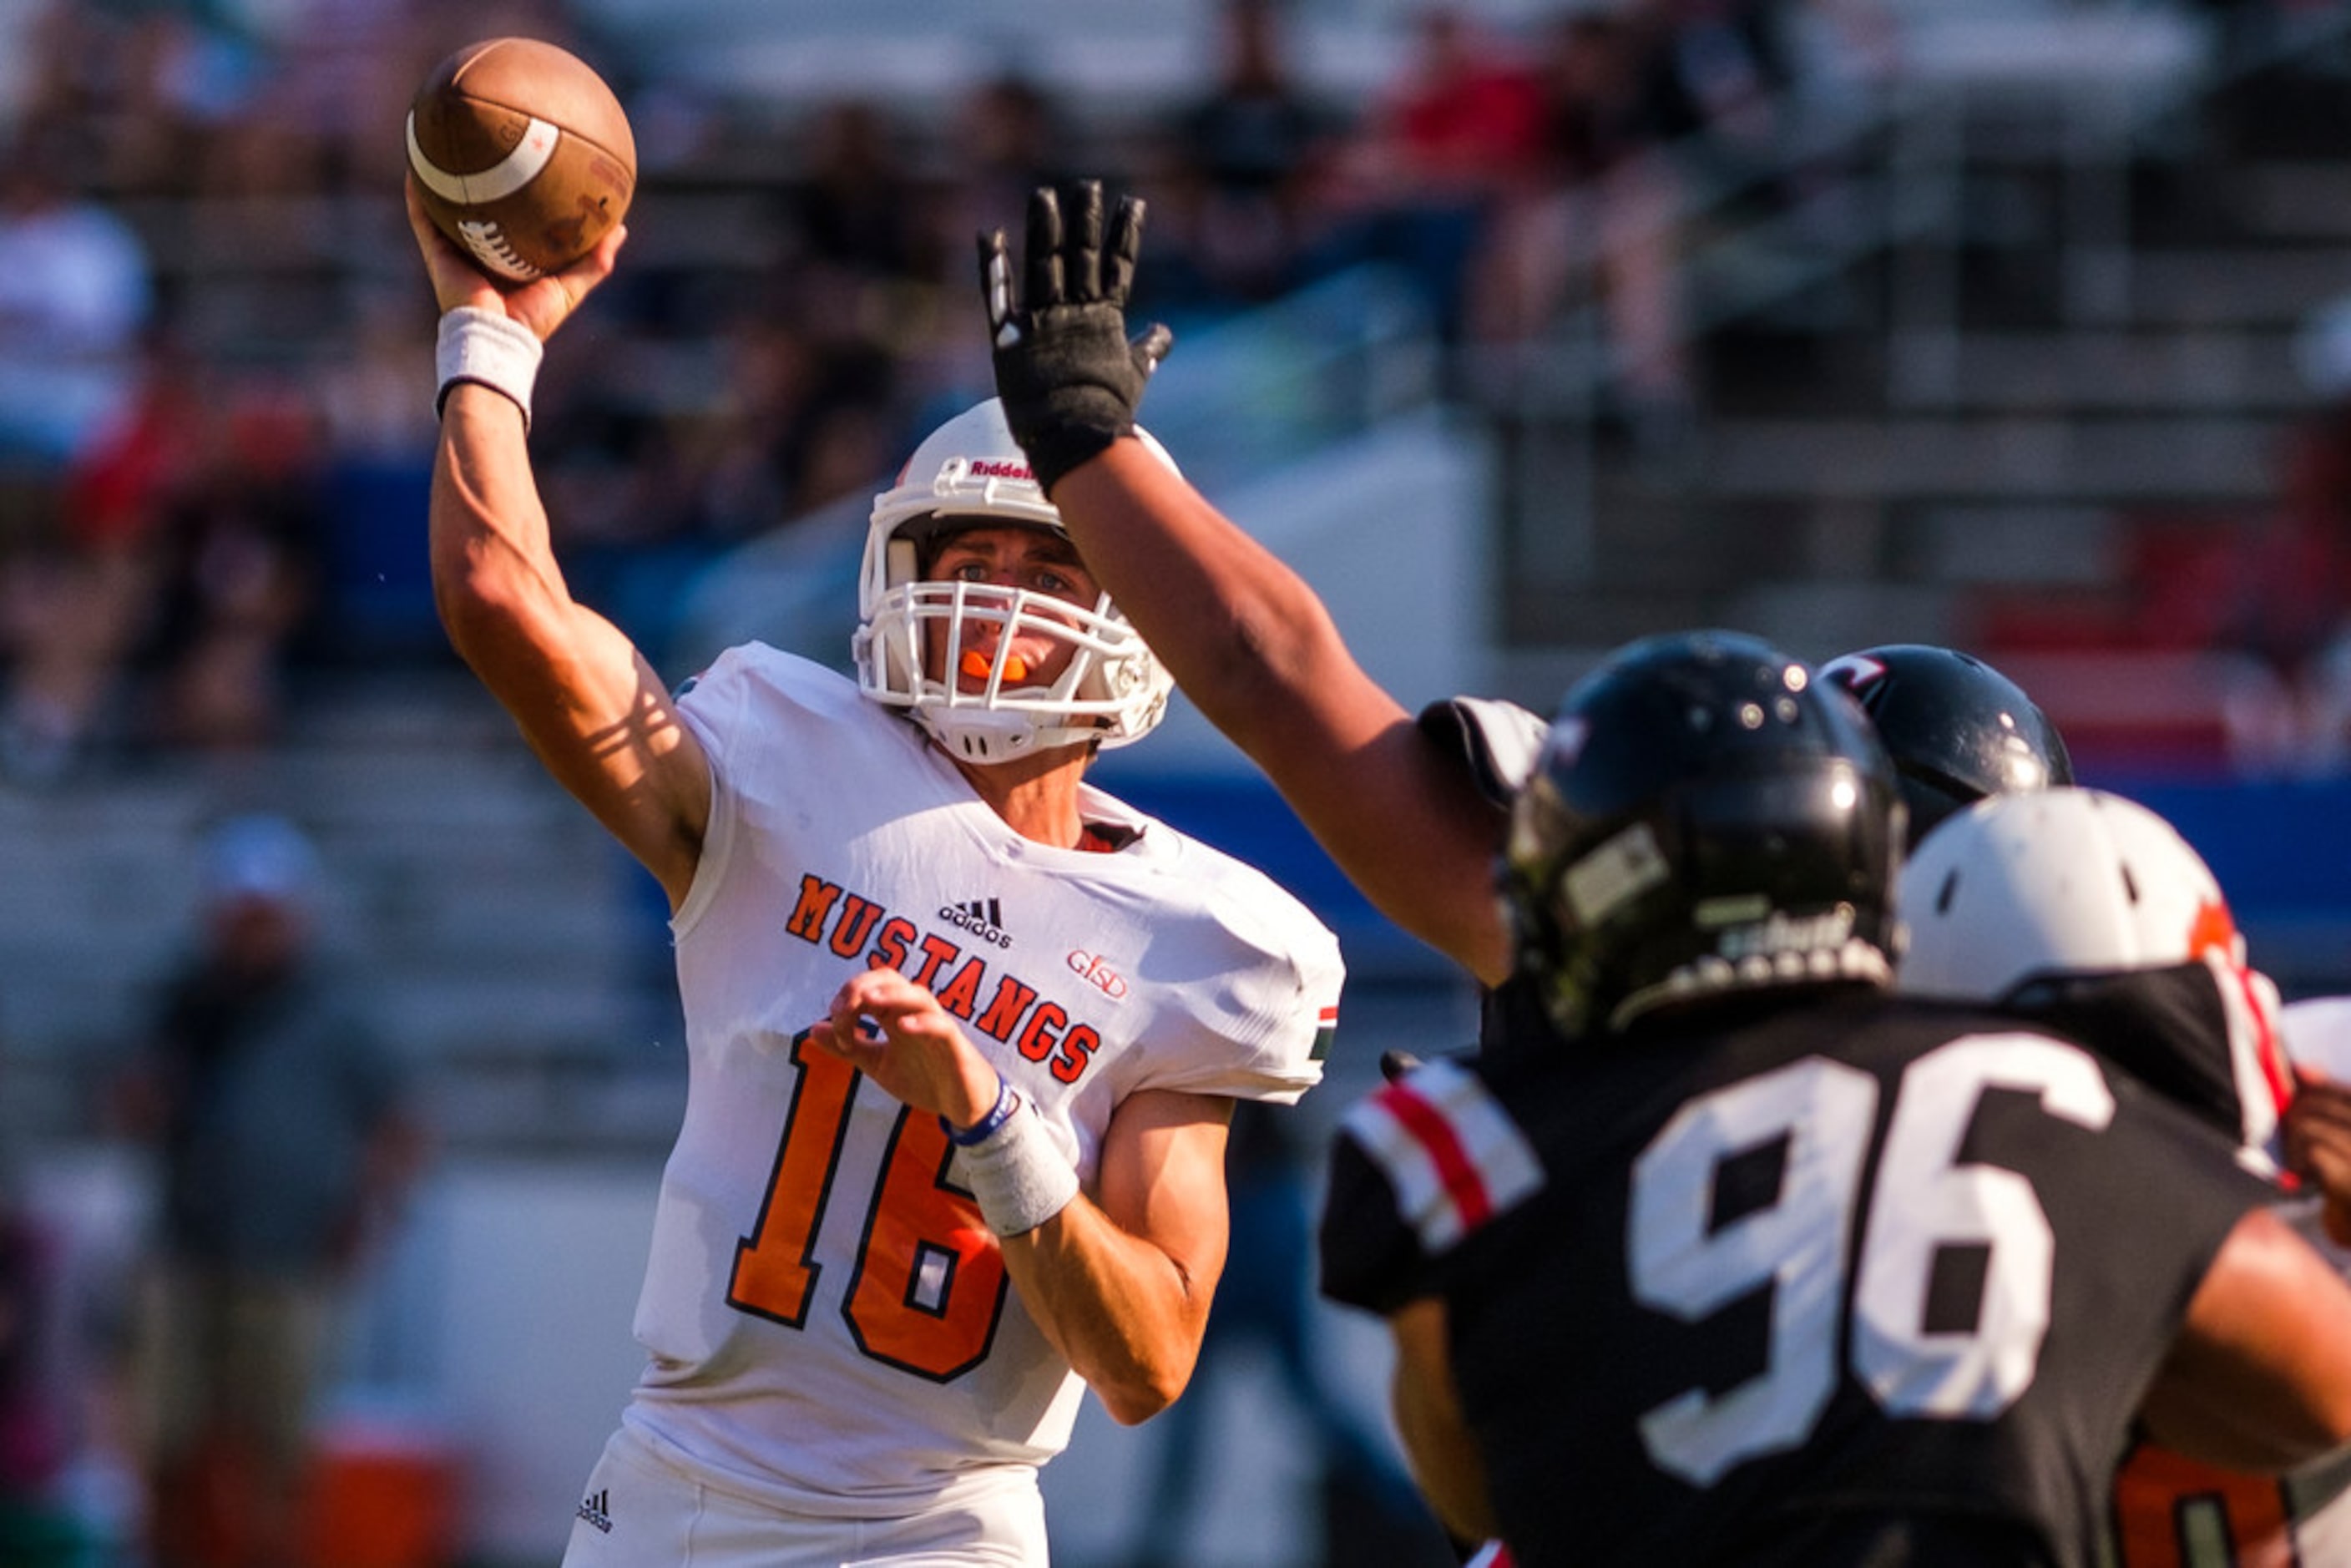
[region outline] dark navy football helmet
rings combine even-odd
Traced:
[[[1645,639],[1620,651],[1568,693],[1553,720],[1538,766],[1515,804],[1502,875],[1519,946],[1518,967],[1556,1027],[1569,1036],[1620,1028],[1653,1007],[1739,991],[1844,982],[1888,983],[1901,941],[1894,897],[1904,838],[1903,808],[1893,766],[1869,722],[1844,688],[1818,681],[1804,664],[1750,634],[1708,631]]]
[[[1908,811],[1912,845],[1955,810],[1991,795],[2073,784],[2071,759],[2054,725],[2020,686],[1985,662],[1955,649],[1926,644],[1886,644],[1844,654],[1821,667],[1820,675],[1852,692],[1870,716],[1896,768]]]

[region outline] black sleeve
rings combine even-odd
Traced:
[[[1407,1301],[1433,1292],[1427,1262],[1413,1232],[1400,1215],[1397,1197],[1388,1178],[1343,1130],[1333,1144],[1320,1236],[1321,1291],[1330,1300],[1384,1315]]]

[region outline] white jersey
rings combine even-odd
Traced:
[[[1008,1081],[1038,1109],[1091,1192],[1113,1110],[1131,1092],[1155,1088],[1289,1103],[1319,1079],[1343,977],[1336,940],[1303,906],[1261,874],[1086,787],[1081,810],[1115,852],[1052,848],[1015,834],[920,730],[820,665],[756,644],[730,651],[680,695],[680,711],[708,752],[716,782],[708,831],[693,888],[673,921],[691,1073],[683,1126],[665,1169],[635,1332],[651,1356],[624,1422],[718,1484],[813,1515],[883,1517],[1034,1480],[1034,1469],[1065,1445],[1084,1387],[1025,1310],[969,1195],[955,1183],[943,1127],[799,1040],[853,972],[886,964],[932,989]]]
[[[2252,1568],[2254,1564],[2300,1565],[2351,1564],[2351,1455],[2336,1454],[2287,1478],[2269,1478],[2234,1474],[2144,1448],[2125,1464],[2118,1479],[2116,1538],[2113,1547],[2113,1568]],[[2325,998],[2287,1004],[2280,1014],[2284,1053],[2288,1062],[2313,1064],[2338,1080],[2351,1080],[2351,998]],[[2324,1234],[2315,1197],[2295,1197],[2280,1205],[2280,1212],[2340,1271],[2351,1279],[2351,1251],[2335,1245]]]

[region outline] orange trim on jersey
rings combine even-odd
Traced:
[[[2292,1537],[2290,1514],[2280,1480],[2223,1470],[2152,1446],[2140,1446],[2119,1470],[2114,1498],[2120,1568],[2206,1568],[2206,1557],[2189,1554],[2190,1523],[2203,1522],[2202,1536],[2219,1529],[2231,1568],[2295,1568],[2300,1560]]]

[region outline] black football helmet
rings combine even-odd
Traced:
[[[1912,845],[1953,811],[1990,795],[2071,784],[2074,779],[2070,758],[2056,727],[2019,685],[1983,661],[1952,648],[1924,644],[1887,644],[1848,653],[1823,665],[1819,674],[1853,693],[1871,716],[1894,762],[1909,814],[1909,841]]]
[[[1903,809],[1893,767],[1869,723],[1844,689],[1817,681],[1803,663],[1746,633],[1705,632],[1647,638],[1619,651],[1564,696],[1534,773],[1516,800],[1501,875],[1518,946],[1517,967],[1556,1027],[1568,1037],[1619,1028],[1658,1005],[1753,989],[1857,981],[1887,985],[1901,942],[1894,890],[1901,858]]]

